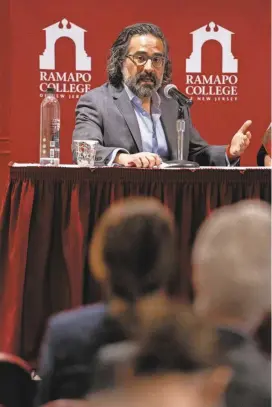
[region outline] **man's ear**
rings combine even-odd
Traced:
[[[232,377],[233,373],[232,369],[227,366],[220,366],[203,374],[207,377],[204,378],[202,387],[201,391],[201,395],[203,399],[204,403],[203,405],[208,406],[213,406],[218,404],[224,393]]]

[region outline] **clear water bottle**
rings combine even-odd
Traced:
[[[60,107],[59,102],[55,95],[55,89],[52,87],[47,87],[46,95],[41,104],[40,113],[40,165],[47,165],[58,166],[60,162]]]

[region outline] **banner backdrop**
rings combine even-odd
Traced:
[[[0,5],[0,87],[1,91],[0,100],[0,207],[1,205],[1,199],[3,195],[8,173],[8,162],[10,161],[11,155],[9,120],[10,110],[10,88],[11,90],[10,60],[11,53],[10,46],[10,23],[9,14],[10,16],[9,3],[7,0],[1,0]]]
[[[261,138],[271,119],[270,91],[271,87],[270,0],[169,0],[165,3],[152,0],[144,4],[122,0],[80,0],[48,0],[44,3],[32,0],[1,0],[1,54],[2,58],[1,69],[2,107],[0,111],[1,137],[6,142],[0,143],[1,155],[6,150],[5,158],[1,159],[1,182],[6,177],[6,165],[8,160],[23,162],[39,162],[39,109],[46,87],[50,84],[56,87],[61,107],[61,163],[71,163],[71,140],[74,123],[75,106],[80,95],[106,81],[106,65],[109,48],[122,28],[136,22],[152,22],[160,26],[168,39],[173,67],[173,82],[183,91],[193,98],[194,104],[191,110],[194,125],[209,143],[218,144],[229,143],[233,135],[247,119],[253,120],[252,131],[253,137],[251,145],[243,157],[241,165],[256,165],[256,154],[261,142]],[[7,143],[12,147],[7,152]]]

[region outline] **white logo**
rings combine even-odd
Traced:
[[[193,38],[193,50],[191,55],[186,61],[186,72],[190,72],[201,73],[201,65],[202,47],[204,43],[210,40],[216,40],[221,44],[222,48],[222,73],[237,73],[238,69],[238,61],[234,57],[231,51],[231,41],[233,33],[230,31],[218,25],[217,26],[217,30],[215,31],[216,26],[214,22],[210,22],[207,26],[204,26],[192,32]]]
[[[231,47],[232,43],[232,36],[234,33],[212,22],[190,33],[193,35],[193,49],[190,57],[186,59],[186,72],[191,74],[186,76],[186,89],[186,93],[190,96],[198,96],[196,100],[207,101],[213,100],[218,101],[237,101],[237,87],[238,79],[237,75],[238,69],[238,60],[233,56]],[[212,75],[208,75],[203,74],[202,59],[202,48],[205,43],[211,40],[215,40],[222,46],[222,72]]]
[[[70,38],[74,42],[76,50],[76,71],[91,71],[91,58],[87,56],[87,54],[84,48],[84,36],[85,30],[70,22],[70,26],[68,29],[68,20],[64,19],[62,21],[52,25],[44,29],[46,32],[46,46],[45,50],[41,56],[40,54],[40,69],[55,70],[55,44],[58,39],[64,37]],[[62,28],[59,26],[62,25]]]
[[[91,74],[89,73],[91,70],[91,57],[87,55],[84,44],[84,38],[86,30],[70,22],[66,19],[62,19],[62,20],[45,28],[45,49],[42,55],[39,56],[40,78],[40,91],[45,92],[48,86],[53,86],[56,90],[58,97],[64,98],[65,94],[69,94],[69,98],[78,98],[82,94],[87,92],[90,88]],[[64,37],[69,38],[75,43],[75,52],[76,72],[55,72],[55,47],[57,40]],[[41,93],[41,97],[45,96]]]

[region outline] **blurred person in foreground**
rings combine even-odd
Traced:
[[[124,372],[122,381],[113,389],[92,394],[88,398],[88,402],[81,403],[66,401],[58,405],[63,407],[90,406],[125,406],[174,407],[178,406],[195,407],[217,407],[222,406],[222,397],[232,374],[231,368],[224,363],[220,356],[217,337],[214,331],[184,307],[174,305],[169,301],[151,310],[150,320],[141,333],[138,339],[138,348],[130,362],[133,367],[134,374],[128,370]],[[113,350],[116,344],[104,347]]]
[[[169,301],[160,305],[151,319],[148,326],[143,329],[139,343],[139,349],[134,361],[135,378],[152,378],[154,382],[150,379],[149,383],[151,392],[157,388],[155,397],[151,395],[150,402],[154,405],[177,405],[214,407],[222,406],[223,395],[232,375],[232,370],[228,365],[221,351],[216,331],[193,313],[189,307]],[[160,381],[164,389],[158,390]],[[173,398],[172,390],[176,393]]]
[[[140,322],[149,317],[145,315],[146,304],[152,303],[156,308],[156,303],[164,301],[164,290],[172,273],[176,271],[176,242],[173,218],[168,210],[158,200],[151,198],[132,198],[112,204],[108,210],[104,213],[96,226],[90,248],[90,256],[91,270],[96,278],[101,284],[105,302],[58,314],[50,319],[42,348],[39,370],[39,374],[42,380],[38,392],[37,404],[42,404],[52,400],[63,398],[82,398],[92,387],[93,370],[95,365],[94,358],[99,348],[108,343],[118,342],[132,337],[137,334]],[[137,312],[130,313],[133,307],[137,308]]]
[[[271,267],[271,206],[261,201],[254,200],[241,202],[215,210],[204,222],[197,235],[192,252],[193,278],[195,293],[194,307],[197,314],[204,318],[204,320],[216,326],[220,337],[220,342],[226,352],[228,359],[235,372],[226,393],[226,404],[230,407],[255,407],[270,406],[271,402],[270,373],[270,363],[261,352],[254,341],[253,336],[266,314],[270,310],[271,296],[271,283],[270,279]]]

